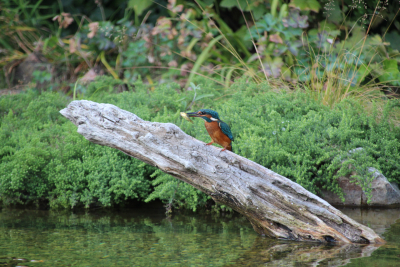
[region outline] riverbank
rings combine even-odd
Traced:
[[[209,80],[200,78],[193,89],[182,91],[176,83],[166,83],[153,87],[139,81],[130,86],[128,91],[120,92],[115,86],[115,80],[109,77],[101,77],[87,86],[84,93],[76,98],[112,104],[136,114],[145,120],[174,123],[191,136],[208,143],[209,137],[200,120],[191,125],[180,117],[180,111],[195,110],[204,107],[211,108],[219,112],[221,119],[230,125],[234,136],[234,152],[258,163],[298,183],[310,191],[317,194],[323,189],[343,196],[336,178],[347,175],[365,191],[368,197],[371,192],[371,176],[367,169],[373,167],[386,176],[390,182],[400,183],[400,131],[392,114],[399,114],[398,100],[387,100],[384,106],[365,105],[358,100],[348,99],[332,107],[327,107],[316,100],[305,90],[286,90],[277,91],[268,84],[257,84],[240,79],[228,89],[221,87]],[[15,204],[31,204],[55,209],[111,207],[134,201],[148,202],[159,199],[173,208],[185,208],[193,210],[212,207],[213,203],[206,195],[186,184],[114,149],[90,143],[77,133],[74,125],[58,113],[73,99],[59,92],[43,91],[33,89],[13,96],[1,96],[0,101],[0,114],[1,118],[0,139],[1,146],[0,155],[0,199],[3,206]],[[348,153],[356,148],[357,153]],[[213,206],[218,209],[226,207]]]

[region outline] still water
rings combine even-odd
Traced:
[[[0,266],[152,266],[363,266],[400,266],[400,209],[378,210],[342,209],[344,213],[356,220],[371,227],[389,242],[384,246],[334,245],[287,242],[258,236],[246,219],[240,216],[221,215],[177,214],[167,218],[163,209],[155,207],[108,212],[103,210],[82,212],[63,212],[11,209],[0,209]]]

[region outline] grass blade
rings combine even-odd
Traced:
[[[206,60],[210,55],[210,51],[213,46],[221,39],[224,37],[221,35],[212,40],[209,44],[199,56],[196,61],[189,76],[186,86],[186,87],[192,82],[196,72],[198,72],[198,71],[201,66]]]

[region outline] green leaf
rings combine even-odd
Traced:
[[[215,0],[203,0],[203,3],[208,6],[209,6],[213,5],[214,1]]]
[[[235,7],[240,8],[244,10],[247,6],[247,2],[246,0],[242,0],[236,1],[238,0],[223,0],[220,5],[221,7],[230,8]],[[239,5],[240,3],[240,7]]]
[[[324,31],[328,32],[331,37],[336,37],[340,35],[340,30],[338,30],[338,26],[332,23],[328,23],[327,21],[322,21],[324,22],[321,22],[319,27],[319,31]]]
[[[357,82],[360,83],[364,80],[367,75],[371,72],[371,68],[369,66],[362,64],[358,70],[357,73]]]
[[[195,101],[197,101],[203,98],[208,97],[212,97],[215,95],[213,94],[202,94],[204,95],[200,95],[196,97]]]
[[[14,50],[5,40],[1,39],[0,40],[0,44],[2,44],[7,50],[12,51]]]
[[[188,79],[187,85],[191,83],[197,72],[200,68],[203,63],[210,55],[210,51],[215,44],[221,39],[223,38],[223,35],[219,35],[221,36],[216,37],[212,40],[209,43],[209,44],[198,57],[192,69]]]
[[[220,5],[222,7],[231,8],[237,6],[237,1],[235,0],[223,0]]]
[[[137,16],[141,15],[145,9],[146,9],[152,5],[153,3],[153,1],[149,0],[129,0],[128,4],[128,8],[133,8]]]
[[[391,47],[394,49],[400,50],[400,35],[397,31],[394,31],[387,33],[385,37],[385,40],[390,43]]]
[[[255,20],[257,20],[261,19],[263,15],[267,13],[267,10],[264,5],[260,5],[256,8],[255,8],[252,10],[253,14]]]
[[[327,9],[323,12],[325,13],[327,17],[327,21],[334,22],[341,21],[343,20],[342,13],[343,15],[342,10],[339,4],[339,1],[331,1],[329,2],[329,6],[330,7],[326,6]]]
[[[397,61],[394,59],[391,60],[387,59],[384,61],[383,62],[383,67],[384,71],[382,75],[378,77],[381,82],[388,82],[396,86],[400,86],[400,72],[398,68]]]
[[[310,10],[315,12],[319,12],[320,7],[321,7],[317,0],[291,0],[291,3],[288,5],[291,7],[297,8],[303,11],[305,11]]]
[[[271,16],[272,14],[275,18],[276,17],[278,4],[278,0],[272,0],[271,5]]]

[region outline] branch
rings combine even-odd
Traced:
[[[101,104],[84,100],[72,102],[64,109],[59,112],[74,123],[78,128],[78,133],[82,134],[86,139],[94,143],[115,148],[131,156],[157,167],[163,171],[191,185],[212,197],[215,201],[226,205],[247,217],[256,232],[262,235],[288,240],[353,243],[386,243],[371,229],[358,223],[345,215],[317,196],[311,193],[292,181],[254,162],[228,151],[221,152],[219,148],[212,146],[205,146],[204,143],[186,134],[178,127],[171,123],[161,123],[145,121],[134,114],[109,104]]]

